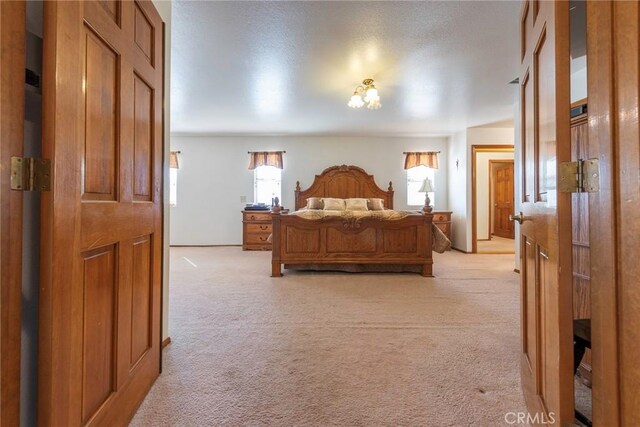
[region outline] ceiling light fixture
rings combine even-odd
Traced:
[[[381,108],[380,97],[372,79],[364,79],[362,85],[358,85],[354,91],[347,105],[352,108],[360,108],[366,104],[368,109],[375,110]],[[364,93],[364,100],[362,96]]]

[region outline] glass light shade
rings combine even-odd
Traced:
[[[368,102],[367,107],[368,109],[372,110],[376,110],[381,108],[381,104],[378,97],[377,99],[372,100]]]
[[[379,101],[380,98],[377,90],[373,85],[366,90],[366,94],[364,99],[366,102]]]
[[[364,105],[364,101],[363,101],[361,96],[357,94],[353,94],[348,103],[348,106],[352,108],[360,108]]]

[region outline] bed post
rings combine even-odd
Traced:
[[[282,277],[280,255],[281,251],[280,244],[281,244],[280,239],[281,213],[281,209],[279,206],[275,206],[272,211],[272,272],[271,277]]]
[[[424,277],[433,277],[433,254],[432,250],[433,242],[433,212],[428,212],[422,211],[427,231],[427,238],[425,243],[426,245],[427,255],[428,255],[423,266],[421,274]]]

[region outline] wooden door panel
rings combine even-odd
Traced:
[[[640,352],[640,288],[637,281],[640,276],[640,249],[637,238],[640,233],[640,186],[637,172],[640,168],[640,123],[638,119],[640,92],[640,4],[636,1],[600,1],[587,3],[587,46],[589,62],[588,82],[589,104],[588,136],[589,158],[598,158],[600,162],[600,191],[589,195],[590,234],[593,239],[591,250],[591,309],[593,380],[593,425],[612,426],[640,426],[640,412],[637,407],[640,400],[640,373],[637,356]]]
[[[45,47],[46,91],[42,94],[50,116],[66,124],[46,127],[50,144],[44,147],[54,163],[56,185],[48,199],[43,200],[44,212],[52,217],[51,228],[45,228],[43,247],[54,249],[43,254],[45,291],[41,302],[46,309],[41,323],[43,348],[39,415],[43,425],[125,425],[159,373],[160,359],[161,240],[162,99],[163,81],[162,69],[152,65],[162,63],[162,21],[150,1],[87,2],[46,2],[45,7],[49,45]],[[64,79],[56,79],[60,69],[67,67]],[[61,218],[70,218],[74,221],[60,224]]]
[[[522,282],[522,302],[521,306],[522,314],[522,327],[525,332],[522,338],[522,348],[526,363],[522,368],[528,370],[528,374],[533,378],[537,378],[539,369],[538,364],[538,351],[539,337],[538,333],[539,319],[540,314],[538,288],[536,278],[536,257],[535,246],[525,237],[522,241],[522,248],[521,252],[522,260],[522,276],[526,278]],[[535,388],[536,395],[538,388],[537,383]]]
[[[0,173],[0,349],[0,426],[18,426],[20,421],[21,320],[22,300],[22,272],[23,192],[11,191],[11,156],[24,156],[25,70],[25,37],[26,9],[25,2],[11,1],[0,1]]]
[[[136,44],[152,66],[154,66],[154,57],[153,53],[154,45],[154,27],[146,16],[145,12],[140,7],[136,2],[135,7],[135,20],[134,39]]]
[[[514,214],[514,171],[513,162],[509,163],[505,163],[497,161],[490,161],[490,165],[492,178],[493,198],[494,202],[493,207],[493,234],[500,237],[509,238],[514,239],[514,228],[513,224],[509,219],[509,215]]]
[[[152,175],[153,149],[153,109],[154,104],[153,99],[154,94],[153,90],[146,82],[136,75],[134,78],[134,121],[135,125],[134,138],[134,187],[133,192],[135,201],[151,201],[153,176]]]
[[[84,298],[85,302],[84,311],[83,363],[82,378],[83,387],[82,420],[86,423],[115,391],[115,358],[116,294],[117,285],[116,276],[116,270],[118,261],[116,245],[109,246],[89,251],[83,254],[84,272]]]
[[[115,200],[117,196],[117,149],[118,113],[117,109],[118,89],[118,55],[99,37],[89,28],[85,27],[85,71],[83,79],[85,123],[84,142],[84,183],[83,200]]]
[[[152,344],[152,320],[151,313],[152,307],[153,283],[153,279],[151,267],[152,259],[152,236],[144,236],[133,242],[133,282],[131,300],[131,348],[130,365],[129,369],[133,369],[135,366],[145,354]]]
[[[120,25],[120,0],[98,0],[98,3],[104,8],[107,13],[113,20],[117,25]]]
[[[561,426],[573,423],[572,350],[571,322],[572,318],[571,287],[560,283],[571,283],[571,252],[570,199],[566,194],[558,195],[556,170],[558,162],[570,160],[569,115],[569,6],[567,1],[553,2],[524,2],[521,18],[521,30],[523,51],[521,69],[521,108],[522,130],[523,197],[521,205],[523,216],[519,229],[522,243],[522,264],[526,270],[521,274],[523,319],[522,330],[523,347],[522,368],[522,384],[529,411],[548,420],[552,415]]]
[[[521,92],[523,98],[521,102],[523,109],[522,119],[523,123],[522,151],[523,155],[522,168],[523,190],[523,202],[529,202],[533,201],[534,187],[533,183],[534,155],[534,144],[533,146],[534,134],[533,127],[534,119],[533,115],[534,111],[534,98],[533,89],[534,85],[531,78],[528,69],[523,78],[523,84]]]
[[[536,45],[534,53],[534,90],[535,108],[534,113],[535,117],[534,154],[534,160],[537,164],[534,172],[535,178],[534,182],[536,197],[536,202],[549,202],[555,204],[556,160],[556,122],[555,115],[556,111],[555,84],[555,63],[554,50],[547,41],[546,29],[544,27]]]

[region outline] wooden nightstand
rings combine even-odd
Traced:
[[[272,224],[271,211],[242,210],[243,228],[243,250],[271,250],[272,246],[268,239],[272,232]],[[284,210],[281,212],[288,212],[288,210]]]
[[[433,223],[446,235],[449,240],[451,240],[451,218],[452,212],[448,211],[439,211],[437,212],[433,212]]]

